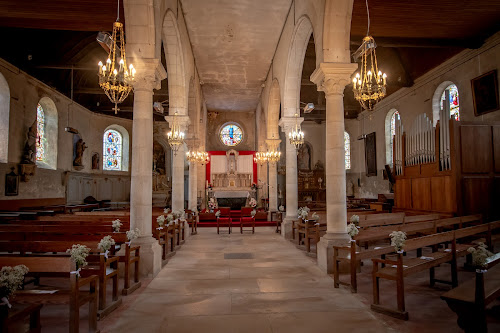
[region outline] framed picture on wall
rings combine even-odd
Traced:
[[[496,111],[500,109],[499,93],[498,86],[497,71],[493,70],[471,80],[473,98],[474,112],[476,116],[479,116],[491,112]]]
[[[10,173],[6,174],[5,185],[5,196],[16,196],[18,195],[19,187],[19,176],[15,174],[14,170],[16,169],[12,167]]]
[[[365,142],[365,153],[366,169],[366,173],[367,177],[373,176],[377,176],[377,172],[376,151],[376,139],[375,132],[366,135]]]

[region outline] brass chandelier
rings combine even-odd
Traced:
[[[268,162],[267,152],[256,152],[254,158],[254,162],[258,164],[263,165],[263,164]]]
[[[207,152],[201,151],[189,151],[186,153],[186,157],[189,162],[194,163],[198,163],[202,165],[203,165],[209,162],[209,156]]]
[[[384,97],[386,96],[386,81],[387,75],[379,70],[376,55],[376,44],[373,37],[369,35],[370,20],[368,6],[368,1],[366,0],[366,5],[368,17],[368,25],[367,36],[363,38],[362,44],[355,53],[353,57],[356,62],[359,57],[361,60],[360,73],[356,73],[355,77],[352,79],[354,96],[365,110],[373,110],[374,105]]]
[[[111,102],[115,104],[114,110],[116,115],[118,110],[117,104],[122,103],[133,89],[132,84],[136,71],[132,64],[127,68],[127,64],[125,50],[125,39],[123,25],[119,20],[119,0],[118,1],[118,13],[116,22],[114,22],[111,39],[111,43],[106,64],[102,64],[101,60],[98,64],[99,68],[98,76],[99,78],[99,85],[111,101]]]
[[[273,164],[277,163],[280,159],[281,157],[281,152],[273,149],[270,151],[269,151],[266,153],[269,163]]]
[[[175,156],[179,148],[183,143],[184,145],[184,139],[185,135],[183,131],[182,131],[178,122],[177,116],[177,112],[174,113],[173,120],[171,129],[167,134],[167,139],[170,146],[173,151]]]
[[[288,135],[289,137],[289,142],[293,145],[294,145],[297,150],[303,145],[304,141],[304,134],[301,129],[301,127],[298,123],[298,119],[299,117],[297,113],[293,116],[295,116],[296,120],[295,128],[291,131],[290,131]]]

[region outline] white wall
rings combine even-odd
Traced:
[[[10,173],[10,167],[15,167],[17,173],[17,165],[21,159],[28,130],[36,118],[36,107],[41,98],[46,97],[50,98],[56,106],[58,118],[58,134],[57,143],[58,149],[56,170],[37,168],[35,176],[27,183],[20,182],[19,196],[4,197],[4,185],[5,177],[0,176],[0,199],[49,198],[58,198],[65,197],[67,182],[67,173],[76,174],[81,173],[92,179],[104,179],[108,177],[117,176],[126,179],[130,179],[130,172],[102,171],[103,133],[107,127],[114,124],[121,126],[128,131],[131,143],[132,130],[132,121],[111,116],[94,113],[76,103],[72,103],[70,99],[10,64],[0,58],[0,73],[5,77],[10,89],[10,108],[8,154],[8,163],[0,163],[0,174]],[[64,131],[64,127],[69,126],[77,129],[88,147],[83,154],[83,169],[78,171],[73,169],[73,134]],[[100,156],[99,170],[91,170],[91,157],[93,152],[98,152]],[[124,199],[128,197],[127,193],[115,196]],[[131,154],[131,145],[129,149]]]

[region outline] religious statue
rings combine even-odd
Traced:
[[[25,145],[21,162],[21,164],[35,164],[36,152],[37,129],[37,121],[35,120],[31,127],[29,129],[27,136],[27,140],[25,144]]]
[[[73,162],[73,166],[83,166],[82,161],[83,154],[85,149],[88,148],[81,138],[76,142],[75,147],[75,158]]]
[[[315,165],[314,168],[316,170],[324,170],[324,166],[322,162],[319,160],[318,160]]]
[[[298,154],[298,166],[299,170],[310,170],[310,156],[309,147],[305,144],[299,149]]]
[[[352,181],[352,180],[349,179],[346,186],[347,187],[346,190],[346,194],[349,198],[349,196],[354,196],[354,185]]]
[[[99,170],[99,153],[93,153],[92,156],[92,170]]]

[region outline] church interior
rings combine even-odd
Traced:
[[[292,0],[136,0],[24,1],[0,0],[0,176],[0,332],[403,332],[500,332],[500,238],[500,115],[500,1]]]

